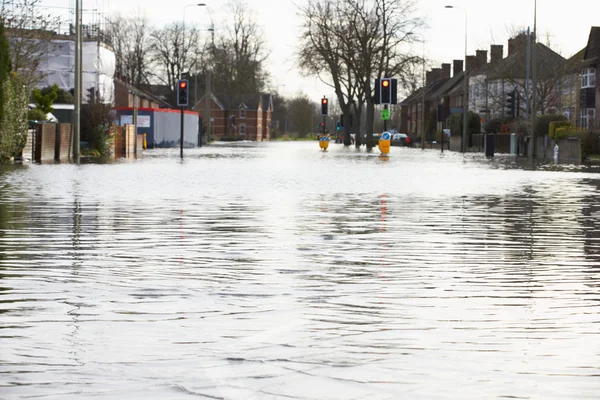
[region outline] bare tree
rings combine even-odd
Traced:
[[[60,18],[41,12],[41,0],[14,0],[8,5],[3,2],[0,17],[6,28],[6,32],[9,42],[13,71],[17,72],[23,82],[29,87],[33,87],[44,78],[41,67],[47,60],[47,55],[52,49],[52,43],[60,24]]]
[[[347,48],[343,49],[345,42],[341,36],[350,34],[350,27],[340,7],[341,1],[333,2],[326,0],[310,0],[307,5],[299,9],[299,13],[303,21],[298,54],[299,66],[306,75],[313,74],[319,75],[319,79],[334,89],[340,109],[344,115],[344,144],[349,146],[352,127],[350,125],[350,115],[352,111],[359,114],[362,107],[357,103],[358,93],[360,89],[354,72],[344,60],[344,53],[352,50]]]
[[[173,23],[163,28],[154,30],[151,34],[149,50],[155,69],[150,75],[165,85],[168,86],[172,93],[175,93],[177,81],[183,73],[189,71],[194,68],[197,60],[195,55],[199,48],[199,33],[196,27],[185,27],[180,23]]]
[[[147,18],[141,15],[131,18],[125,18],[116,13],[109,21],[109,38],[114,50],[116,58],[116,75],[137,87],[149,83],[150,69],[150,59],[148,52],[150,46],[149,25]]]
[[[289,113],[290,121],[300,137],[304,137],[314,129],[313,125],[314,121],[314,115],[316,111],[316,103],[310,100],[306,94],[300,94],[288,101],[289,107]]]
[[[418,64],[422,61],[420,57],[410,54],[409,49],[411,43],[415,41],[415,31],[423,25],[422,19],[414,16],[415,10],[414,0],[376,0],[368,3],[363,0],[343,0],[346,5],[346,13],[353,31],[353,35],[346,39],[348,48],[352,48],[354,42],[356,46],[356,51],[348,53],[346,58],[361,84],[366,102],[366,124],[367,146],[371,148],[374,144],[372,140],[375,107],[373,81],[385,77],[397,77],[401,84],[407,80],[406,71],[410,71],[409,67]]]
[[[360,112],[366,105],[366,119],[367,147],[373,147],[372,137],[374,117],[374,88],[372,84],[375,79],[385,77],[397,77],[401,84],[411,79],[405,72],[410,70],[410,66],[422,62],[421,58],[410,54],[410,44],[415,41],[413,32],[423,25],[422,19],[414,16],[415,9],[413,0],[334,0],[313,0],[299,11],[304,21],[303,40],[300,45],[300,64],[306,72],[326,73],[336,91],[343,113],[352,106],[356,120],[360,121]]]
[[[214,91],[227,95],[226,102],[231,103],[237,101],[241,95],[260,93],[266,86],[268,79],[268,74],[265,67],[269,54],[262,30],[248,6],[240,1],[233,1],[226,5],[228,19],[222,22],[223,30],[215,35],[206,46],[209,57],[202,60],[205,67],[212,69]]]

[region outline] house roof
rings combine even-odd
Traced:
[[[583,57],[584,60],[596,59],[600,57],[600,26],[595,26],[591,28],[590,33],[587,44],[585,53]]]
[[[414,101],[415,99],[422,98],[422,96],[423,88],[418,88],[420,89],[417,89],[412,93],[407,96],[400,104],[401,105],[407,105]]]
[[[429,100],[434,99],[438,99],[452,93],[462,91],[462,85],[460,85],[464,78],[464,72],[461,72],[449,79],[439,79],[429,84],[425,89],[425,98]],[[404,100],[399,104],[403,105],[407,105],[415,101],[420,101],[423,97],[423,88],[419,88],[412,93]]]
[[[256,110],[260,109],[273,111],[272,98],[272,94],[248,94],[237,96],[236,97],[222,94],[213,94],[210,95],[220,108],[224,110],[230,109],[228,110],[236,109],[243,105],[249,110]],[[202,96],[196,104],[191,108],[195,110],[200,102],[206,97]]]
[[[125,87],[129,91],[137,96],[151,100],[157,103],[161,106],[170,107],[170,105],[165,101],[154,95],[150,93],[135,87],[132,85],[122,80],[115,77],[114,80],[115,85],[120,85]]]
[[[464,77],[464,71],[457,74],[449,79],[444,81],[442,85],[439,86],[435,92],[431,93],[429,97],[435,99],[443,97],[448,94],[450,94],[453,89],[457,86],[462,89],[459,84],[463,81]]]
[[[586,49],[585,47],[579,51],[571,57],[567,59],[564,65],[564,72],[568,74],[573,73],[579,73],[581,69],[587,61],[584,61],[584,56]]]
[[[216,96],[212,93],[210,95],[212,99],[218,106],[220,108],[225,111],[225,107]],[[192,106],[192,110],[198,111],[202,111],[200,110],[198,110],[198,106],[200,103],[206,96],[206,94],[205,94]]]
[[[271,94],[262,94],[262,109],[265,111],[273,111],[273,107],[272,96]]]
[[[523,48],[494,64],[489,66],[488,79],[502,79],[506,78],[517,79],[524,79],[526,75],[526,49]],[[542,43],[536,43],[533,47],[535,54],[536,61],[541,68],[548,68],[553,71],[558,68],[564,65],[566,61],[564,57],[554,51]]]

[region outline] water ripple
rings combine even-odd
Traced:
[[[0,388],[1,398],[107,398],[116,399],[197,397],[211,399],[287,398],[292,399],[503,398],[594,399],[600,390],[600,344],[597,333],[600,325],[600,202],[596,199],[600,183],[595,166],[532,166],[502,155],[492,160],[479,156],[395,148],[387,162],[375,155],[335,145],[324,155],[314,143],[272,143],[256,145],[218,145],[187,151],[183,163],[174,149],[149,152],[140,161],[99,165],[31,165],[0,169]]]

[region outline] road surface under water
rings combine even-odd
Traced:
[[[232,145],[220,144],[186,151],[183,163],[177,149],[148,151],[141,160],[108,164],[10,166],[0,170],[0,398],[73,399],[378,399],[597,399],[600,392],[600,169],[586,166],[536,166],[505,156],[494,157],[393,147],[390,159],[333,143],[324,154],[316,142]]]

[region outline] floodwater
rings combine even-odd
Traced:
[[[0,168],[0,398],[5,399],[362,399],[598,399],[600,389],[600,168],[570,165],[533,166],[502,155],[490,160],[478,155],[393,147],[390,159],[332,143],[329,152],[321,153],[316,142],[231,145],[220,144],[186,151],[181,163],[178,149],[149,151],[140,160],[107,164],[13,166]]]

